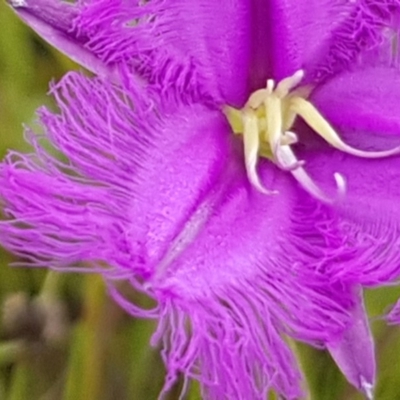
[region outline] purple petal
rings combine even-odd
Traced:
[[[88,38],[87,47],[107,64],[124,61],[130,63],[138,73],[155,84],[163,91],[167,89],[175,88],[178,95],[187,100],[201,98],[224,103],[240,105],[247,99],[249,93],[248,82],[248,70],[250,66],[252,31],[251,14],[248,0],[231,1],[223,0],[217,2],[212,0],[190,1],[173,0],[167,2],[160,0],[145,2],[130,2],[117,0],[84,1],[84,6],[75,24],[75,31],[78,36]]]
[[[327,234],[334,232],[341,239],[334,243],[327,258],[321,261],[324,270],[329,270],[340,279],[370,286],[375,286],[391,282],[400,276],[400,241],[399,237],[400,225],[400,218],[398,204],[398,199],[400,195],[400,180],[398,172],[400,167],[400,160],[398,156],[385,159],[369,160],[348,156],[321,144],[298,152],[301,158],[307,161],[307,170],[312,177],[323,190],[329,193],[335,190],[333,174],[340,173],[345,179],[348,186],[343,200],[338,200],[333,206],[332,213],[319,223],[327,225]],[[362,136],[369,139],[368,145],[375,148],[374,143],[380,144],[384,142],[381,137],[367,136]],[[390,146],[394,142],[389,140],[385,143]]]
[[[299,124],[298,128],[301,132],[301,139],[297,151],[300,158],[305,160],[307,170],[319,186],[329,194],[335,189],[333,175],[338,172],[346,179],[347,189],[344,199],[333,205],[333,214],[325,221],[325,225],[334,227],[342,238],[332,249],[330,259],[325,264],[336,271],[338,279],[344,279],[370,286],[374,286],[392,281],[400,276],[400,217],[398,203],[400,192],[400,155],[376,159],[365,159],[344,154],[332,148]],[[400,74],[394,69],[374,68],[338,76],[316,90],[311,99],[347,144],[365,151],[388,150],[400,146],[400,118],[395,111],[400,99],[400,92],[397,88],[400,83]]]
[[[201,98],[214,102],[242,105],[249,95],[249,84],[248,71],[250,66],[252,35],[257,35],[257,27],[253,22],[254,15],[251,11],[250,0],[242,0],[234,2],[228,0],[216,2],[209,0],[183,2],[179,0],[170,1],[167,6],[163,0],[144,2],[130,2],[118,0],[83,1],[75,4],[54,0],[9,1],[18,15],[42,37],[77,62],[94,72],[102,75],[113,74],[113,64],[122,62],[130,64],[134,71],[153,83],[163,92],[175,87],[176,95],[188,100]]]
[[[340,339],[327,344],[327,348],[335,361],[349,382],[365,394],[367,398],[372,400],[372,393],[375,381],[375,365],[374,344],[361,293],[356,300],[351,313],[352,317],[350,324]]]
[[[214,199],[213,212],[193,239],[190,220],[188,225],[189,231],[177,238],[165,260],[159,265],[154,279],[148,282],[148,288],[161,301],[162,319],[155,343],[163,335],[164,352],[163,356],[169,372],[166,384],[166,390],[182,370],[186,376],[195,375],[204,385],[206,393],[213,399],[228,397],[265,399],[265,390],[273,388],[288,398],[299,398],[299,378],[292,357],[281,337],[282,332],[315,345],[338,338],[348,321],[349,292],[331,283],[329,275],[319,274],[318,269],[320,259],[326,249],[323,234],[315,228],[321,216],[315,206],[307,211],[307,217],[302,220],[299,208],[304,208],[303,197],[298,198],[296,190],[289,184],[288,177],[262,162],[261,167],[263,182],[281,191],[279,196],[265,196],[250,188],[241,161],[240,168],[232,166],[225,174],[223,191]],[[184,241],[187,233],[192,241]]]
[[[10,4],[18,16],[39,35],[45,40],[76,62],[88,69],[100,75],[110,76],[114,74],[112,68],[108,67],[94,54],[84,47],[85,43],[71,33],[73,21],[78,15],[78,9],[74,4],[62,1],[50,0],[10,0]]]
[[[139,269],[144,268],[142,258],[146,256],[146,267],[151,269],[163,254],[166,247],[204,195],[214,183],[226,159],[229,146],[228,127],[223,116],[202,106],[179,107],[169,114],[153,101],[143,89],[132,87],[125,91],[101,80],[89,80],[77,74],[68,74],[53,91],[62,114],[56,116],[45,109],[40,110],[39,117],[52,144],[69,158],[70,162],[62,163],[44,150],[46,139],[27,131],[29,138],[36,150],[36,155],[10,154],[1,169],[2,196],[8,204],[6,211],[16,219],[2,226],[1,235],[4,243],[15,252],[24,254],[39,264],[65,265],[82,259],[95,258]],[[128,258],[123,259],[123,255],[131,252],[135,254],[134,259]],[[147,237],[144,229],[151,229]],[[22,231],[20,221],[26,224]],[[149,273],[142,269],[141,274]]]
[[[270,36],[266,43],[273,64],[272,69],[274,78],[278,80],[291,75],[298,69],[305,69],[309,80],[323,80],[334,74],[347,69],[358,63],[360,54],[369,51],[383,42],[388,29],[396,15],[400,10],[400,2],[396,1],[388,2],[373,2],[365,0],[351,1],[316,0],[312,1],[285,1],[275,0],[270,2]]]
[[[45,136],[35,136],[28,130],[28,136],[36,151],[31,155],[10,154],[0,170],[0,191],[8,220],[1,222],[0,240],[10,249],[23,256],[34,265],[73,270],[80,260],[104,274],[112,286],[114,279],[126,279],[158,300],[159,306],[155,311],[141,312],[125,303],[115,290],[111,292],[118,302],[135,314],[161,318],[154,342],[163,338],[163,355],[168,371],[165,391],[180,371],[187,377],[199,379],[210,398],[265,398],[266,390],[275,389],[291,400],[301,395],[301,375],[285,338],[289,336],[317,345],[336,340],[348,324],[348,309],[352,299],[348,288],[332,284],[331,277],[318,271],[321,256],[326,248],[323,232],[318,230],[321,213],[313,204],[302,220],[305,196],[291,184],[290,177],[265,162],[260,163],[260,172],[264,183],[279,190],[279,196],[266,196],[254,190],[248,182],[244,166],[242,145],[230,132],[224,115],[199,104],[187,106],[172,102],[165,105],[126,74],[122,76],[123,88],[115,86],[99,78],[89,79],[72,72],[53,90],[60,112],[55,115],[44,109],[39,114]],[[47,152],[46,138],[70,160],[62,162]]]
[[[358,69],[352,72],[347,72],[339,75],[325,84],[318,87],[314,92],[311,99],[331,124],[341,131],[363,131],[371,133],[384,133],[388,135],[400,135],[400,114],[394,111],[400,102],[400,70],[392,68],[377,67],[370,68]],[[364,143],[364,147],[368,148],[372,147],[373,143],[367,143],[365,137],[358,141]]]
[[[171,252],[165,263],[161,263],[153,280],[148,282],[148,288],[159,299],[162,309],[162,319],[154,343],[162,338],[164,359],[168,370],[166,390],[180,372],[196,377],[203,383],[205,393],[210,399],[229,398],[264,399],[266,390],[274,389],[289,399],[300,397],[300,376],[296,369],[293,357],[281,335],[286,334],[313,344],[335,341],[348,323],[349,291],[331,284],[329,275],[320,274],[315,269],[326,246],[315,227],[321,217],[315,208],[307,214],[307,220],[297,219],[298,211],[295,206],[302,202],[294,188],[288,185],[288,177],[262,163],[262,180],[280,191],[280,196],[266,196],[249,188],[243,166],[228,169],[223,191],[216,199],[212,212],[201,230],[197,232],[195,239],[182,248],[183,237],[177,239],[178,252]],[[292,215],[288,219],[288,209]]]

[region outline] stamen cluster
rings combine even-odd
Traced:
[[[265,194],[277,194],[277,191],[267,189],[263,186],[257,171],[257,164],[259,156],[268,158],[283,170],[289,171],[305,190],[315,197],[326,202],[333,202],[331,198],[324,193],[307,173],[304,168],[305,160],[298,160],[291,146],[298,142],[298,135],[291,130],[298,115],[319,135],[331,145],[339,150],[357,157],[370,158],[380,158],[400,153],[400,147],[385,151],[379,151],[367,152],[351,147],[343,141],[332,126],[306,97],[309,91],[304,87],[298,87],[304,75],[303,70],[299,70],[291,76],[284,79],[276,85],[273,79],[268,80],[265,88],[257,90],[251,94],[244,107],[240,110],[229,108],[226,113],[234,131],[242,135],[243,139],[246,169],[249,180],[259,191]],[[346,189],[345,178],[338,173],[334,174],[339,195],[343,195]]]

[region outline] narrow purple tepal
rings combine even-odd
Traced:
[[[363,289],[391,284],[400,277],[400,115],[396,110],[400,101],[399,25],[400,1],[394,0],[218,0],[83,0],[73,3],[51,0],[17,0],[9,2],[21,19],[50,43],[89,70],[90,74],[71,72],[50,89],[58,106],[57,114],[42,107],[37,113],[44,135],[27,129],[26,136],[33,148],[31,155],[10,152],[0,166],[0,193],[6,219],[0,223],[0,242],[7,249],[23,257],[29,266],[49,267],[64,271],[93,271],[103,275],[112,297],[132,315],[159,319],[159,325],[152,342],[161,343],[167,372],[163,393],[169,390],[179,375],[200,381],[203,399],[263,400],[271,389],[288,400],[302,399],[302,375],[288,341],[292,339],[327,349],[349,382],[372,400],[375,381],[374,345],[363,301]],[[118,281],[126,281],[158,302],[155,310],[147,311],[129,303],[118,291]],[[63,162],[47,151],[49,144],[67,157]]]

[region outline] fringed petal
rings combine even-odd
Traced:
[[[156,85],[160,91],[175,90],[176,95],[187,101],[198,99],[221,102],[236,105],[242,105],[249,95],[248,80],[252,34],[257,27],[252,24],[250,4],[250,0],[222,0],[218,1],[208,0],[195,1],[183,0],[152,0],[148,1],[100,0],[100,1],[81,1],[82,10],[75,22],[75,34],[86,41],[89,49],[108,65],[125,61],[140,75]]]
[[[348,194],[343,202],[330,206],[319,204],[296,186],[291,177],[263,160],[258,168],[263,185],[279,190],[275,197],[259,193],[248,183],[239,138],[232,139],[225,117],[213,107],[221,103],[241,104],[247,97],[249,85],[264,74],[263,67],[248,80],[249,61],[265,60],[252,41],[269,47],[265,69],[277,80],[303,67],[313,80],[322,80],[350,65],[360,53],[381,44],[383,30],[399,7],[397,0],[344,2],[321,1],[313,7],[308,4],[245,2],[199,2],[154,0],[129,2],[122,0],[81,1],[78,5],[29,0],[14,3],[18,13],[41,35],[91,69],[118,76],[118,87],[100,78],[90,79],[78,74],[69,74],[53,91],[60,114],[43,109],[38,113],[43,136],[27,129],[27,136],[36,151],[28,156],[11,152],[0,168],[0,191],[7,220],[0,223],[0,240],[9,249],[23,256],[28,264],[62,269],[95,270],[106,276],[112,297],[131,314],[161,319],[152,343],[162,342],[167,375],[164,391],[168,390],[179,374],[201,381],[204,399],[264,399],[271,388],[289,400],[302,396],[301,375],[288,341],[292,338],[322,347],[327,346],[348,380],[366,393],[374,378],[373,346],[362,303],[354,297],[354,288],[386,283],[400,274],[399,220],[395,200],[400,196],[398,158],[366,161],[343,155],[312,140],[301,150],[309,171],[321,188],[336,171],[348,178]],[[126,280],[159,301],[153,310],[144,311],[132,305],[116,290],[115,280]],[[250,29],[260,10],[268,10],[272,23]],[[399,136],[367,136],[373,149]],[[57,28],[54,20],[63,9],[69,10]],[[271,41],[259,33],[268,25]],[[49,141],[61,158],[47,148]],[[86,269],[77,264],[85,261]]]
[[[366,398],[372,400],[375,380],[375,371],[376,367],[375,363],[374,344],[361,293],[357,293],[355,303],[351,313],[352,320],[349,326],[338,340],[333,342],[327,343],[327,348],[335,361],[349,382],[366,395]]]
[[[188,217],[208,193],[226,160],[229,148],[229,131],[223,115],[199,105],[185,108],[177,106],[171,112],[164,108],[136,83],[129,82],[126,74],[122,79],[130,87],[119,88],[100,79],[89,79],[71,72],[52,90],[61,112],[57,115],[43,108],[39,112],[39,121],[45,132],[45,136],[26,131],[36,153],[29,155],[10,153],[0,170],[1,194],[9,220],[1,223],[0,233],[3,244],[11,250],[31,260],[34,265],[60,267],[83,260],[104,261],[144,274],[151,274],[154,266],[163,256],[170,240],[175,237]],[[62,161],[48,150],[48,141],[70,161]]]
[[[400,182],[398,173],[400,166],[400,157],[396,156],[389,158],[374,160],[368,160],[346,155],[335,150],[327,148],[325,144],[319,143],[313,148],[310,141],[308,150],[302,149],[298,151],[301,157],[307,161],[307,169],[319,186],[328,191],[335,189],[331,183],[331,177],[333,173],[339,173],[344,176],[347,183],[345,197],[332,205],[332,210],[320,222],[320,226],[326,230],[327,237],[337,237],[336,241],[331,241],[329,254],[321,261],[321,270],[325,271],[330,270],[338,279],[373,287],[383,284],[388,284],[400,276],[400,218],[398,204],[398,199],[400,195]],[[370,138],[369,143],[373,149],[378,149],[372,143],[385,143],[390,147],[394,143],[393,136],[390,140],[384,141],[382,136],[361,136]]]
[[[225,116],[202,105],[188,107],[172,103],[161,105],[155,96],[122,70],[123,87],[118,87],[99,78],[90,79],[75,73],[68,74],[52,91],[59,108],[58,115],[42,109],[38,115],[44,134],[26,133],[36,152],[30,155],[10,154],[0,168],[0,192],[4,202],[7,220],[0,224],[0,239],[5,246],[24,257],[27,264],[74,270],[79,270],[79,262],[103,274],[109,283],[111,295],[130,313],[152,318],[160,316],[160,325],[154,340],[163,338],[163,355],[168,371],[165,391],[179,374],[201,380],[205,398],[216,399],[227,398],[262,399],[268,390],[274,389],[290,400],[301,396],[301,376],[287,341],[290,337],[320,346],[339,337],[349,324],[349,311],[353,301],[348,288],[332,285],[330,275],[315,268],[326,244],[315,228],[319,214],[308,215],[308,224],[293,217],[291,211],[304,202],[303,193],[295,188],[288,176],[264,161],[260,163],[260,176],[265,185],[278,188],[278,196],[266,196],[253,189],[247,180],[240,139],[232,139]],[[127,302],[116,290],[115,280],[127,279],[134,288],[145,291],[160,303],[154,310],[141,310]],[[48,141],[70,161],[58,158],[48,148]]]
[[[313,222],[306,225],[287,214],[302,200],[288,177],[263,162],[260,167],[264,184],[273,184],[280,192],[275,196],[264,196],[248,184],[243,165],[230,166],[225,172],[223,191],[217,195],[210,215],[191,242],[182,248],[182,237],[177,239],[178,251],[172,250],[166,261],[158,265],[158,273],[147,283],[149,292],[160,301],[162,309],[161,323],[153,341],[163,340],[163,357],[169,371],[165,389],[169,388],[180,373],[189,378],[193,377],[202,382],[204,399],[240,398],[264,399],[267,391],[273,389],[288,399],[298,399],[302,395],[301,376],[287,340],[291,337],[319,346],[337,339],[348,326],[353,299],[347,287],[331,285],[329,275],[320,273],[316,268],[320,254],[326,246],[324,242],[315,240],[318,233],[313,227],[320,216],[316,214],[309,217]]]
[[[283,1],[275,0],[270,2],[267,20],[271,21],[269,39],[265,43],[266,49],[269,53],[273,64],[272,71],[274,78],[278,80],[291,75],[297,70],[304,69],[308,80],[317,81],[325,80],[335,74],[352,67],[361,59],[360,55],[369,52],[387,40],[388,34],[388,27],[392,24],[396,14],[400,12],[400,2],[396,0],[360,0],[352,1],[338,0],[295,1]]]
[[[398,39],[398,18],[400,14],[400,0],[358,0],[349,2],[343,1],[343,19],[331,32],[331,41],[326,43],[320,57],[310,64],[310,78],[320,82],[328,79],[334,75],[353,68],[357,65],[365,65],[371,63],[371,53],[385,59],[393,53],[395,43]],[[339,12],[340,5],[336,5]]]
[[[191,303],[182,311],[182,305],[173,301],[164,303],[159,328],[152,338],[153,344],[162,343],[162,355],[167,368],[167,374],[163,392],[168,391],[182,373],[186,379],[196,379],[202,384],[202,399],[245,399],[264,400],[269,390],[276,390],[288,399],[297,399],[302,396],[301,385],[301,376],[297,368],[297,363],[287,342],[282,337],[280,330],[280,321],[266,310],[262,313],[252,308],[258,303],[252,301],[251,297],[237,292],[233,298],[227,292],[224,298],[213,298]]]
[[[373,286],[391,282],[400,276],[400,217],[398,205],[398,199],[400,195],[400,181],[399,176],[400,156],[396,155],[375,159],[368,159],[347,155],[330,147],[320,140],[303,126],[299,125],[301,144],[296,151],[299,157],[307,162],[307,170],[319,186],[325,191],[334,190],[331,179],[332,174],[338,173],[343,176],[346,182],[346,193],[343,199],[336,202],[333,206],[333,213],[323,222],[341,238],[332,248],[330,258],[324,264],[324,268],[334,268],[338,279],[350,280],[364,285]],[[395,110],[400,99],[396,82],[400,85],[400,76],[397,70],[386,68],[373,68],[340,75],[313,93],[311,100],[316,104],[321,112],[332,124],[345,142],[351,146],[368,152],[389,150],[400,146],[400,119]]]
[[[251,52],[257,50],[257,46],[251,46],[254,36],[258,36],[258,25],[254,24],[254,17],[249,0],[219,1],[204,0],[200,2],[177,0],[167,2],[163,0],[139,1],[114,0],[86,1],[71,3],[58,0],[9,0],[10,4],[21,19],[47,41],[72,59],[95,73],[115,79],[115,64],[129,63],[132,70],[154,84],[160,92],[175,93],[181,100],[189,102],[193,100],[207,100],[211,103],[227,103],[232,105],[241,106],[249,95],[249,73]]]

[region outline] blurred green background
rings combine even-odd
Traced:
[[[8,265],[16,259],[11,255],[0,252],[0,400],[156,400],[163,382],[164,369],[157,349],[151,349],[148,343],[154,327],[154,322],[137,320],[127,315],[108,299],[101,279],[95,275],[58,274],[39,269],[12,268]],[[78,67],[42,41],[19,21],[4,3],[0,3],[0,150],[2,158],[8,149],[29,150],[23,139],[23,123],[31,124],[35,118],[35,109],[42,104],[52,105],[52,100],[46,95],[49,81],[58,79],[67,71]],[[400,399],[400,337],[398,328],[387,326],[378,318],[399,293],[398,288],[387,288],[367,293],[367,306],[374,321],[373,326],[377,344],[378,372],[377,400]],[[317,400],[349,400],[362,399],[361,395],[348,385],[327,354],[301,345],[296,345],[309,384],[310,398]],[[197,385],[192,384],[187,400],[200,399]],[[167,399],[179,399],[179,382]]]

